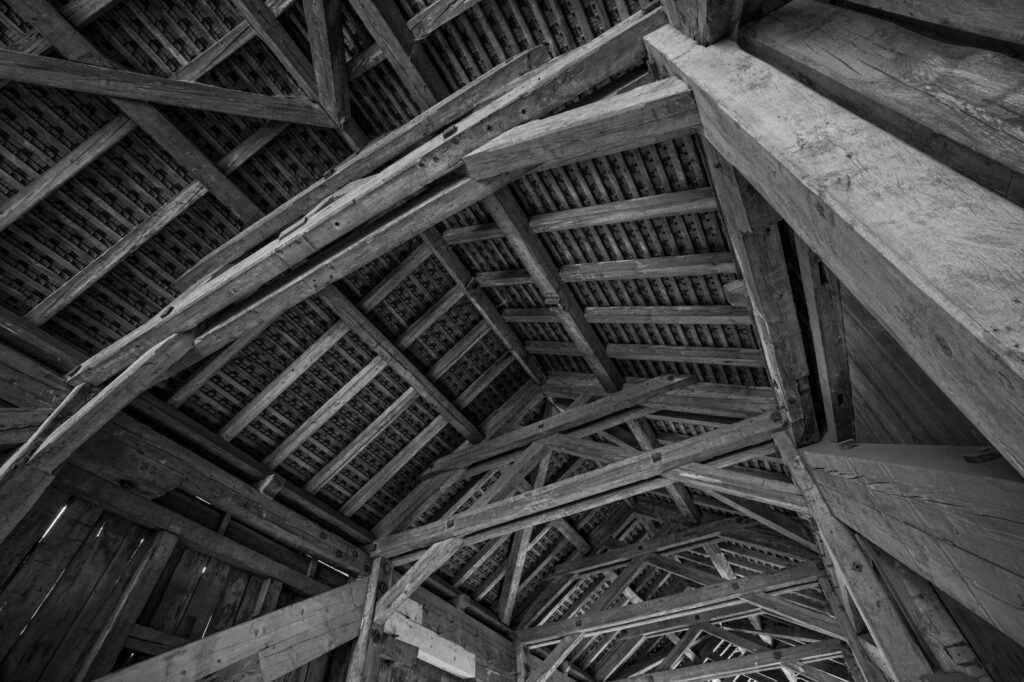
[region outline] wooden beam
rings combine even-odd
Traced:
[[[761,351],[753,349],[680,346],[639,344],[609,344],[605,347],[610,358],[626,360],[704,364],[749,367],[763,367],[765,363]],[[555,341],[528,341],[525,346],[533,354],[577,356],[583,354],[575,344]]]
[[[808,537],[808,533],[799,519],[786,516],[776,511],[767,505],[759,502],[747,500],[738,500],[730,496],[713,491],[709,491],[710,495],[742,514],[749,517],[769,529],[814,552],[818,550],[817,544]]]
[[[199,680],[251,658],[258,675],[266,679],[276,679],[356,637],[359,627],[359,614],[365,597],[367,580],[361,579],[221,631],[194,642],[119,670],[101,678],[105,682],[114,682],[170,676],[182,681]]]
[[[743,47],[864,117],[989,189],[1019,204],[1024,203],[1024,140],[1009,132],[1008,123],[1024,114],[1024,104],[1009,95],[1024,88],[1018,59],[981,49],[935,40],[886,20],[855,11],[798,0],[773,14],[770,20],[745,27],[739,39]],[[1007,6],[1000,24],[1010,26],[1012,12],[1024,22],[1024,11]],[[942,22],[946,27],[960,19],[948,7]],[[909,70],[892,68],[897,60],[913,65]],[[995,10],[991,2],[971,15]],[[1024,30],[1018,30],[1018,43],[1024,43]]]
[[[381,625],[397,612],[399,608],[424,582],[434,572],[442,566],[456,553],[462,548],[464,541],[460,538],[452,538],[434,544],[424,553],[408,571],[378,599],[373,619],[377,625]]]
[[[661,0],[671,25],[701,45],[709,45],[734,35],[739,25],[769,14],[790,0],[725,0],[720,2],[715,0]]]
[[[306,101],[226,89],[215,86],[147,75],[115,68],[40,56],[28,55],[0,50],[0,78],[47,87],[53,87],[124,100],[125,113],[134,118],[135,110],[144,105],[134,103],[159,104],[314,126],[330,126],[334,125],[319,106]],[[136,118],[138,124],[146,127]]]
[[[962,176],[728,43],[701,49],[669,27],[645,37],[653,57],[673,74],[683,76],[695,91],[708,141],[753,184],[861,303],[897,338],[908,353],[978,428],[1020,471],[1024,471],[1024,419],[1013,407],[1024,390],[1024,369],[1014,358],[1024,300],[1015,294],[1024,284],[1019,264],[1024,258],[1024,246],[1016,239],[1024,210],[976,185],[963,182]],[[743,96],[751,87],[766,94],[755,102]],[[849,177],[850,183],[840,188],[829,179]],[[826,133],[820,129],[821,120],[834,121]],[[809,139],[822,140],[818,145],[799,144]]]
[[[957,12],[951,7],[937,6],[925,0],[859,0],[858,4],[877,9],[888,13],[931,24],[946,26],[987,38],[992,38],[1018,44],[1024,44],[1024,9],[1013,0],[992,0],[975,8],[974,12],[966,13]]]
[[[1022,615],[1009,596],[1024,588],[1017,558],[1023,550],[1020,528],[1024,513],[1024,484],[1009,465],[982,447],[894,446],[859,445],[844,451],[836,445],[813,445],[800,457],[818,492],[835,517],[927,579],[1012,638],[1021,641]]]
[[[552,308],[558,316],[565,330],[603,386],[610,391],[618,390],[623,384],[623,377],[605,353],[604,346],[594,330],[584,318],[582,308],[577,299],[561,279],[557,266],[538,236],[530,231],[527,216],[510,190],[504,187],[483,201],[483,205],[505,235],[513,251],[526,268],[530,281],[538,287],[546,304]],[[475,281],[486,287],[484,278],[479,273]]]
[[[841,287],[833,274],[803,243],[797,240],[796,248],[814,352],[818,381],[824,404],[825,431],[822,435],[823,441],[840,442],[851,439],[855,436],[855,426],[852,388],[846,342]]]
[[[314,494],[319,491],[362,453],[378,435],[382,433],[397,420],[402,417],[405,412],[418,398],[418,392],[410,386],[402,395],[386,408],[375,418],[354,438],[316,473],[303,487]]]
[[[905,624],[874,566],[859,545],[853,532],[833,515],[788,436],[776,436],[775,441],[790,470],[792,477],[804,494],[824,547],[830,556],[841,581],[849,591],[875,642],[897,679],[910,681],[927,679],[934,670]]]
[[[392,209],[455,168],[465,153],[527,118],[541,115],[604,79],[609,72],[617,72],[639,61],[642,55],[636,39],[664,21],[657,13],[625,20],[578,50],[537,70],[534,77],[520,82],[494,101],[482,107],[460,125],[457,134],[437,136],[337,200],[323,203],[304,223],[281,238],[178,297],[168,309],[83,364],[70,380],[75,383],[109,378],[156,341],[179,329],[189,328],[251,293],[306,258],[323,252],[326,247],[358,227]],[[443,211],[452,210],[450,203]],[[322,266],[330,265],[330,258]]]
[[[317,96],[313,67],[308,56],[300,49],[284,27],[263,0],[231,0],[233,7],[275,56],[307,98],[315,100]]]
[[[195,144],[154,107],[125,99],[115,99],[114,104],[144,130],[173,158],[208,187],[213,194],[246,223],[256,220],[260,214],[257,206],[203,154]],[[37,64],[21,70],[27,74],[47,73],[47,77],[62,77],[64,68],[71,71],[96,69],[118,71],[107,68],[114,65],[64,18],[60,11],[47,0],[36,2],[25,0],[14,0],[11,5],[20,15],[50,40],[69,61],[52,60],[51,67],[59,65],[55,72]],[[0,56],[0,64],[16,65],[47,58],[4,52]],[[89,81],[89,77],[77,73],[64,80],[73,85]]]
[[[303,8],[306,19],[306,26],[312,54],[312,63],[316,85],[317,99],[328,116],[339,125],[343,124],[349,116],[350,108],[350,95],[343,29],[344,16],[341,3],[324,0],[303,0]]]
[[[382,587],[383,559],[376,558],[372,561],[370,572],[367,578],[358,634],[350,652],[346,674],[346,682],[357,682],[370,676],[365,674],[372,663],[369,659],[373,651],[372,641],[374,637],[374,616],[377,600],[378,591]]]
[[[797,443],[810,442],[818,438],[810,382],[810,374],[781,238],[781,220],[773,208],[710,146],[706,147],[708,169],[716,192],[727,232],[751,300],[756,328],[779,403],[787,417]]]
[[[385,359],[392,368],[397,373],[443,416],[469,441],[478,442],[484,438],[473,422],[437,388],[399,347],[384,335],[377,326],[336,288],[329,287],[323,291],[325,300],[335,313]]]
[[[696,325],[700,324],[719,325],[750,325],[754,322],[748,310],[725,305],[701,305],[697,306],[622,306],[590,307],[584,308],[584,319],[591,324],[673,324]],[[559,319],[556,313],[544,308],[506,308],[501,313],[505,321],[515,323],[557,323]]]
[[[529,218],[530,229],[538,234],[590,228],[595,226],[649,220],[717,210],[717,201],[710,187],[694,189],[599,204],[545,214],[539,214]],[[445,230],[443,236],[446,243],[453,245],[503,238],[502,230],[491,222],[467,227],[456,227]]]
[[[545,376],[542,369],[535,359],[530,356],[518,335],[510,327],[491,299],[479,289],[473,275],[454,251],[444,240],[435,228],[430,228],[423,233],[423,240],[449,273],[460,289],[471,302],[487,324],[515,357],[517,361],[536,383],[542,383]]]
[[[643,677],[646,682],[703,682],[707,680],[733,677],[737,675],[746,675],[766,670],[772,670],[791,663],[807,663],[841,657],[843,650],[841,643],[837,640],[827,640],[822,642],[761,652],[697,665],[686,666],[675,670],[648,674]]]
[[[526,171],[541,165],[565,165],[580,160],[655,144],[678,137],[691,131],[700,124],[692,94],[683,83],[662,83],[656,82],[545,118],[523,124],[506,132],[468,154],[463,161],[470,176],[482,179],[519,171]]]
[[[646,483],[687,462],[707,460],[765,440],[779,426],[777,414],[767,414],[749,420],[631,457],[586,473],[524,493],[511,500],[490,504],[453,517],[442,522],[430,524],[378,540],[372,553],[396,556],[448,537],[466,537],[486,530],[500,528],[511,531],[531,526],[548,519],[545,515],[554,511],[553,519],[568,515],[554,510],[578,509],[571,504],[590,499],[599,501],[601,494],[618,491],[631,497],[628,486]],[[658,479],[650,490],[668,484]]]
[[[335,416],[362,390],[376,379],[388,367],[384,356],[377,356],[354,375],[281,442],[275,448],[263,461],[268,467],[275,468],[301,447],[303,443]]]
[[[727,252],[715,253],[693,254],[566,265],[557,269],[552,262],[551,277],[553,281],[572,282],[604,281],[630,279],[647,279],[736,274],[737,270],[731,254]],[[541,287],[529,267],[525,271],[515,270],[477,273],[476,280],[483,287],[518,286],[534,283]]]
[[[327,198],[353,182],[369,175],[422,141],[426,137],[446,127],[502,94],[518,78],[548,59],[547,49],[539,47],[521,53],[492,69],[429,109],[398,128],[378,138],[334,168],[328,176],[308,187],[244,230],[205,256],[185,273],[175,284],[178,291],[183,291],[244,256],[297,221]]]
[[[668,377],[651,379],[608,396],[604,398],[489,439],[480,444],[438,459],[427,469],[429,473],[458,469],[481,463],[515,449],[524,447],[537,440],[551,434],[564,432],[614,414],[630,407],[647,398],[674,387],[678,388],[694,382],[690,377]]]
[[[448,94],[448,89],[431,61],[415,40],[394,0],[352,0],[351,6],[375,40],[416,103],[422,108],[427,109]]]
[[[50,320],[167,226],[210,192],[207,186],[198,181],[191,184],[165,203],[146,219],[109,247],[100,255],[49,294],[24,316],[33,324],[41,325]],[[261,128],[244,140],[218,161],[217,167],[230,175],[271,142],[286,128],[286,124],[271,124]],[[57,180],[53,177],[39,185],[46,191],[38,197],[40,201],[58,186],[50,183]],[[53,170],[59,172],[65,157]],[[0,230],[6,221],[0,217]],[[21,215],[16,213],[9,216],[13,219]],[[37,179],[42,181],[49,171]],[[34,204],[21,206],[26,210]],[[6,216],[0,208],[0,215]]]
[[[765,591],[772,592],[815,583],[822,570],[820,564],[806,563],[780,571],[749,576],[736,581],[723,582],[687,590],[681,593],[659,598],[598,613],[589,613],[564,621],[559,621],[517,631],[517,641],[528,646],[538,646],[550,643],[572,632],[593,635],[616,631],[628,627],[665,620],[676,616],[693,615],[716,608],[733,605],[745,596]]]

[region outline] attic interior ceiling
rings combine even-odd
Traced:
[[[359,546],[448,519],[481,504],[598,470],[603,445],[639,452],[676,444],[778,409],[747,296],[712,185],[710,158],[698,127],[644,145],[532,168],[494,195],[391,244],[387,251],[282,311],[251,305],[306,265],[294,265],[199,328],[204,333],[237,312],[257,321],[206,357],[186,356],[150,392],[167,406],[134,407],[131,416],[238,475],[226,462],[248,460],[350,520],[338,533]],[[313,72],[280,45],[311,54],[308,11],[320,2],[271,0],[261,20],[276,31],[262,36],[240,9],[257,2],[71,0],[58,9],[77,37],[55,48],[29,16],[46,16],[41,0],[10,0],[0,11],[2,48],[311,104],[316,125],[163,104],[145,105],[61,87],[5,81],[0,99],[0,242],[0,295],[6,326],[39,326],[67,361],[55,377],[174,310],[176,297],[277,235],[278,229],[224,257],[242,231],[372,150],[375,159],[358,177],[369,177],[431,137],[461,134],[455,121],[421,123],[415,140],[395,136],[445,96],[492,77],[506,85],[475,104],[485,106],[523,75],[660,6],[634,0],[543,0],[448,3],[396,0],[399,24],[368,0],[338,3],[348,73],[346,117],[321,100]],[[719,583],[809,567],[812,573],[761,599],[761,610],[738,609],[701,629],[674,621],[600,634],[573,649],[564,668],[577,679],[613,679],[652,669],[677,653],[675,664],[695,665],[769,648],[811,644],[827,638],[792,613],[838,627],[837,601],[804,516],[785,460],[771,443],[706,463],[702,477],[625,496],[539,526],[464,544],[438,567],[432,588],[492,627],[529,633],[616,605],[638,604]],[[550,419],[663,376],[691,379],[579,436],[593,452],[553,445],[525,468],[474,468],[442,479],[423,476],[440,460],[533,422]],[[659,547],[646,561],[559,572],[573,561],[706,528],[722,528],[709,538]],[[642,88],[658,76],[638,61],[546,114],[551,115]],[[854,680],[839,651],[810,664],[740,676],[741,680]],[[521,211],[558,275],[541,282],[496,211]],[[182,515],[219,507],[183,484],[152,497]],[[353,233],[359,236],[467,175],[459,168]],[[578,309],[600,352],[597,363],[565,322],[567,309]],[[403,57],[378,44],[380,31],[416,40]],[[152,133],[176,129],[203,157],[189,168],[177,138]],[[770,491],[749,501],[728,493],[725,479]],[[560,640],[538,635],[531,652],[543,660]],[[219,530],[246,525],[227,514],[206,524]],[[311,577],[328,573],[329,562],[308,554]],[[518,591],[505,595],[511,563],[519,563]],[[393,560],[402,572],[419,556],[411,550]],[[815,376],[804,375],[801,391],[818,391]],[[341,187],[324,200],[344,200]],[[423,480],[446,483],[425,491]]]

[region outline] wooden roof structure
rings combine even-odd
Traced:
[[[1024,14],[1013,0],[987,0],[964,12],[901,0],[824,3],[813,0],[167,0],[3,0],[0,24],[0,680],[501,680],[802,681],[1017,680],[1024,671],[1023,358],[1021,354],[1024,226]]]

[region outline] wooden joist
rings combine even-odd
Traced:
[[[536,215],[529,218],[529,228],[538,234],[551,233],[597,226],[672,217],[716,210],[717,202],[711,189],[700,188],[612,202]],[[503,238],[504,234],[499,227],[491,223],[455,228],[444,230],[443,237],[448,244],[454,245]]]
[[[1017,295],[1024,283],[1019,263],[1024,261],[1024,245],[1018,237],[1024,209],[964,179],[958,173],[875,127],[726,41],[703,49],[671,28],[663,28],[645,37],[653,58],[671,73],[685,79],[695,92],[707,141],[761,193],[852,294],[891,332],[914,360],[1019,471],[1024,471],[1024,418],[1016,408],[1024,388],[1024,371],[1017,351],[1024,312],[1024,300]],[[753,87],[762,95],[755,100],[746,95]],[[826,130],[819,125],[824,119],[833,122]]]
[[[748,310],[732,306],[709,305],[705,306],[609,306],[584,308],[584,317],[590,324],[668,324],[751,325],[753,320]],[[501,314],[506,321],[516,323],[558,323],[557,314],[545,308],[505,308]]]
[[[517,361],[536,383],[541,383],[544,379],[544,373],[539,364],[526,350],[520,338],[508,324],[493,302],[486,294],[480,291],[474,276],[454,251],[442,237],[434,227],[423,232],[424,243],[442,264],[456,283],[456,285],[471,302],[488,325],[513,355]]]
[[[191,328],[227,306],[252,293],[301,260],[322,252],[327,246],[399,204],[455,168],[467,149],[478,146],[518,123],[541,115],[603,80],[608,72],[619,72],[642,59],[642,47],[636,39],[664,22],[661,13],[634,16],[610,29],[590,43],[536,70],[532,78],[519,82],[494,101],[481,107],[461,123],[455,134],[434,137],[336,201],[328,201],[307,216],[305,222],[277,240],[178,297],[165,311],[84,363],[70,379],[73,383],[101,381],[120,371],[149,346],[177,330]],[[425,217],[434,221],[419,227],[420,232],[434,223],[441,207]],[[447,202],[443,215],[457,209]]]
[[[609,261],[566,265],[554,271],[553,276],[565,283],[577,282],[707,276],[736,274],[736,266],[730,253],[691,254],[640,259]],[[519,286],[526,284],[537,284],[537,280],[528,269],[477,273],[476,280],[483,287]]]
[[[26,314],[26,319],[37,325],[44,324],[80,297],[93,285],[104,277],[168,225],[183,214],[210,191],[207,186],[199,182],[194,182],[165,203],[142,222],[108,248],[104,252],[50,293]],[[216,165],[229,175],[271,142],[286,128],[286,124],[271,124],[261,128],[223,157]],[[57,181],[48,171],[37,179],[41,193],[32,200],[20,205],[17,211],[7,215],[0,208],[0,229],[16,218],[58,186]],[[61,160],[51,171],[61,172],[61,165],[74,154]],[[59,181],[64,181],[70,177],[62,176]]]
[[[470,176],[482,179],[546,165],[561,166],[580,160],[654,144],[683,135],[699,125],[696,107],[689,89],[681,83],[670,84],[652,83],[549,117],[523,124],[506,132],[468,154],[463,162]]]
[[[815,583],[822,571],[821,566],[812,562],[775,572],[754,575],[735,581],[718,583],[685,591],[681,593],[597,613],[589,613],[564,621],[559,621],[517,631],[517,639],[519,643],[533,647],[548,644],[571,632],[595,635],[680,616],[693,615],[721,607],[731,606],[745,596],[766,591],[773,592]]]
[[[334,312],[386,360],[389,366],[411,386],[442,415],[470,442],[477,442],[483,439],[483,435],[472,421],[432,382],[425,376],[423,372],[394,342],[387,338],[377,326],[336,288],[328,287],[324,292],[324,298]]]
[[[359,630],[359,616],[366,593],[366,578],[347,584],[198,640],[102,677],[103,682],[114,682],[169,676],[179,680],[200,680],[222,671],[237,673],[246,670],[264,679],[276,679],[356,637]]]
[[[526,269],[527,280],[537,286],[545,303],[556,313],[564,329],[601,383],[609,391],[618,390],[622,386],[624,379],[607,355],[603,343],[593,328],[586,320],[578,300],[565,284],[555,262],[538,236],[530,230],[527,218],[518,201],[508,188],[503,188],[484,200],[483,205],[504,234],[515,254]],[[481,272],[476,277],[476,282],[483,286],[489,285]]]

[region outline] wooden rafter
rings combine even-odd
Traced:
[[[166,150],[168,154],[206,185],[216,197],[248,224],[260,216],[255,204],[205,156],[201,150],[156,109],[150,105],[122,99],[114,99],[115,105]],[[13,6],[25,20],[31,23],[55,45],[71,61],[59,62],[62,68],[83,70],[98,69],[110,71],[111,62],[74,28],[48,0],[33,1],[15,0]],[[4,61],[13,65],[28,60],[44,60],[48,58],[12,53],[3,53]],[[71,85],[89,82],[88,77],[79,73],[67,80]]]

